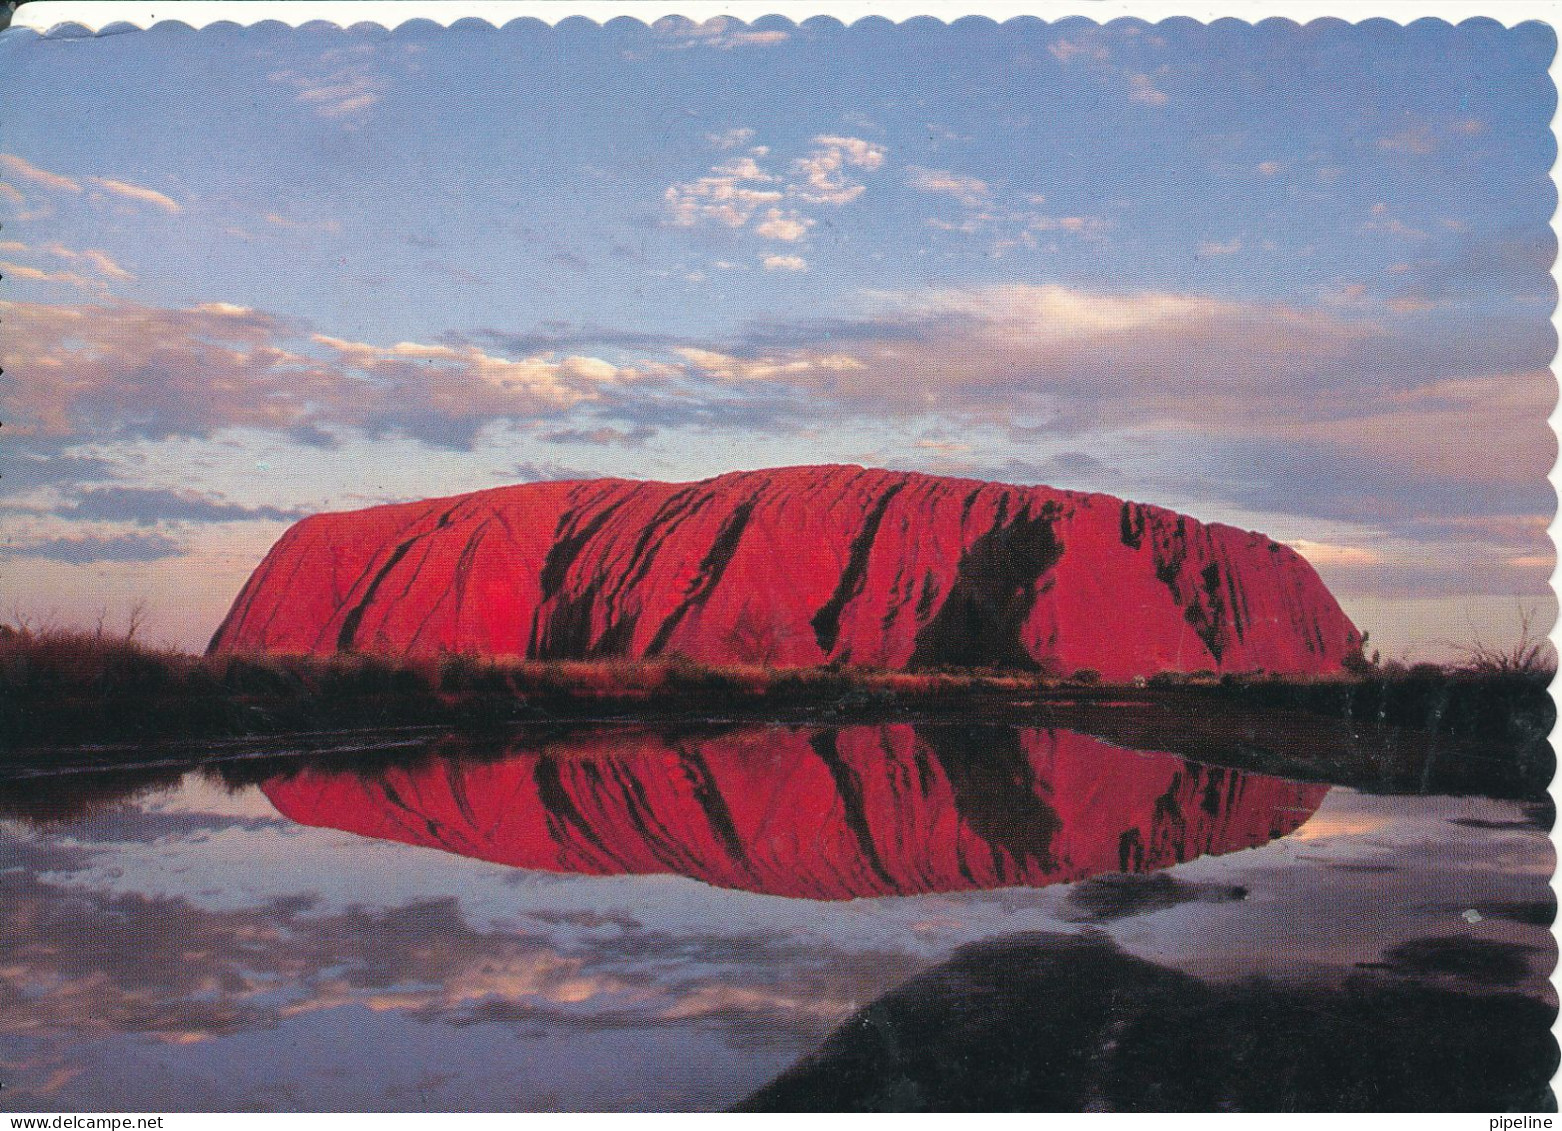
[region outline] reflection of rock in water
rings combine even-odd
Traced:
[[[820,1049],[745,1101],[744,1110],[1327,1111],[1552,1111],[1556,1106],[1548,1085],[1558,1062],[1549,1029],[1556,1010],[1519,994],[1468,993],[1360,975],[1335,988],[1283,986],[1261,981],[1216,986],[1124,954],[1105,938],[1023,933],[973,946],[882,998],[844,1024]]]
[[[1069,882],[1104,872],[1147,872],[1203,855],[1256,846],[1296,829],[1317,808],[1328,788],[1191,763],[1170,755],[1132,753],[1073,732],[1034,729],[891,725],[832,729],[756,727],[697,738],[634,731],[603,731],[481,759],[439,756],[416,766],[352,772],[306,769],[264,782],[263,789],[283,814],[302,823],[331,827],[521,867],[591,874],[677,873],[722,886],[796,897],[828,899]]]

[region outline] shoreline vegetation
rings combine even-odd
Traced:
[[[1547,740],[1555,715],[1547,689],[1555,670],[1548,650],[1473,653],[1463,665],[1367,665],[1336,676],[1304,677],[1197,672],[1108,684],[1088,670],[1060,678],[1024,671],[965,669],[893,671],[841,668],[705,667],[682,659],[538,661],[454,654],[418,659],[359,653],[331,655],[228,654],[201,656],[147,646],[130,635],[0,626],[0,774],[145,761],[149,747],[170,758],[198,762],[245,740],[281,740],[328,733],[439,730],[486,735],[535,724],[638,723],[833,725],[960,722],[1075,729],[1131,748],[1159,750],[1265,772],[1399,792],[1432,789],[1542,797],[1555,765]]]

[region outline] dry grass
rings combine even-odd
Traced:
[[[1494,645],[1487,642],[1478,634],[1473,634],[1472,643],[1453,646],[1461,658],[1454,666],[1454,671],[1481,676],[1518,676],[1554,678],[1558,668],[1558,656],[1555,648],[1546,636],[1537,632],[1534,625],[1538,613],[1533,609],[1525,609],[1520,612],[1520,624],[1517,639],[1508,645]]]
[[[694,712],[798,704],[849,709],[894,701],[1033,691],[1048,684],[1041,677],[997,672],[887,672],[844,667],[781,669],[758,665],[704,666],[684,659],[551,661],[455,654],[421,657],[362,654],[308,655],[245,653],[194,656],[103,632],[0,627],[0,746],[32,746],[108,740],[162,740],[348,727],[509,723],[606,711]]]
[[[337,729],[418,726],[496,726],[615,713],[662,717],[812,712],[841,718],[888,708],[1018,706],[1061,697],[1103,701],[1139,694],[1212,697],[1260,708],[1285,707],[1413,727],[1427,717],[1456,720],[1473,733],[1505,734],[1519,705],[1540,694],[1556,667],[1549,641],[1530,639],[1526,621],[1524,641],[1507,651],[1472,647],[1468,663],[1446,670],[1429,666],[1314,677],[1278,677],[1264,674],[1164,673],[1129,688],[1102,683],[1094,672],[1082,671],[1062,680],[1033,673],[959,669],[906,672],[844,667],[784,669],[761,665],[705,666],[684,659],[549,661],[457,654],[432,656],[233,654],[199,656],[148,646],[127,633],[0,626],[0,750],[108,741],[145,742]]]

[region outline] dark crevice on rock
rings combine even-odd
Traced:
[[[708,597],[720,581],[734,554],[758,502],[757,493],[737,506],[724,522],[690,584],[684,599],[662,624],[646,649],[646,656],[658,656],[664,651],[674,632],[688,612]]]
[[[897,483],[885,488],[850,545],[847,564],[830,599],[820,608],[811,621],[819,648],[827,657],[832,653],[839,638],[841,616],[848,603],[862,592],[866,579],[868,562],[886,511],[898,493],[904,489],[904,483]]]
[[[337,650],[341,652],[351,652],[355,646],[355,636],[368,606],[374,598],[380,586],[389,574],[403,559],[418,539],[414,537],[403,542],[396,548],[365,590],[364,597],[347,613],[338,635]]]
[[[1065,549],[1053,529],[1060,509],[1049,503],[1036,516],[1022,514],[1005,526],[1001,517],[990,532],[975,541],[958,564],[954,581],[940,610],[918,634],[910,665],[914,667],[953,665],[1034,669],[1044,666],[1028,649],[1020,635],[1034,604],[1042,577],[1058,563]]]

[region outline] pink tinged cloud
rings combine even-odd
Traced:
[[[152,205],[174,215],[182,213],[183,206],[165,194],[149,188],[117,179],[92,176],[87,179],[104,191],[113,195],[140,203]]]
[[[0,166],[11,176],[55,191],[79,193],[83,191],[80,182],[69,177],[42,169],[32,164],[23,158],[10,154],[0,154]]]

